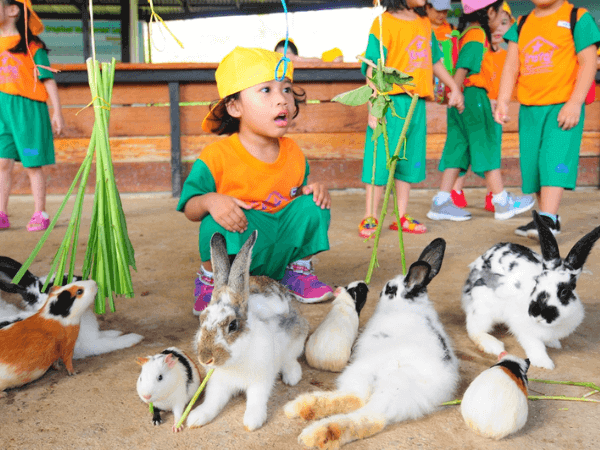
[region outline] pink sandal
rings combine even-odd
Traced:
[[[0,229],[7,229],[11,226],[10,225],[9,219],[7,214],[3,212],[0,212]]]
[[[30,232],[43,231],[47,229],[50,223],[49,217],[47,213],[43,211],[39,211],[34,213],[30,221],[27,226],[27,230]]]

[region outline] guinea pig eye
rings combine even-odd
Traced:
[[[159,380],[157,381],[162,381],[163,377],[162,375],[159,375],[157,379]]]
[[[228,332],[231,333],[237,331],[238,327],[238,323],[237,319],[230,322],[228,329]]]
[[[84,290],[82,289],[78,289],[77,291],[77,295],[82,295],[84,292]]]

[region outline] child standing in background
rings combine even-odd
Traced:
[[[427,16],[432,25],[432,29],[438,42],[440,42],[449,39],[449,35],[455,28],[447,22],[447,14],[451,7],[451,0],[428,0],[425,6]]]
[[[417,93],[420,97],[415,108],[406,137],[406,160],[401,159],[397,161],[394,177],[396,186],[400,225],[405,232],[414,233],[426,233],[426,227],[406,214],[411,184],[420,182],[425,178],[426,168],[426,122],[425,99],[433,99],[433,78],[434,74],[451,89],[449,96],[449,106],[463,109],[463,97],[458,86],[445,68],[441,59],[442,55],[423,8],[426,0],[384,0],[380,3],[386,10],[382,16],[383,36],[380,36],[380,27],[379,18],[375,19],[371,28],[365,58],[376,64],[380,58],[380,39],[384,49],[385,66],[394,68],[414,77],[414,86],[405,86],[406,91]],[[366,238],[372,235],[378,227],[377,212],[389,174],[383,136],[378,137],[376,161],[373,161],[374,148],[373,131],[377,125],[377,118],[369,113],[363,167],[362,180],[366,185],[366,213],[359,227],[359,236]],[[395,84],[393,90],[389,92],[397,117],[389,109],[385,117],[388,132],[390,153],[395,151],[412,98]],[[374,88],[370,80],[373,69],[363,62],[362,71],[367,77],[367,83]],[[373,171],[375,165],[375,186],[371,186]],[[390,225],[390,229],[397,230],[399,225],[395,222]]]
[[[52,127],[58,136],[62,131],[64,124],[57,86],[51,71],[45,68],[50,66],[45,45],[37,36],[44,30],[42,22],[33,10],[29,0],[0,0],[0,229],[9,229],[8,202],[11,185],[11,175],[15,161],[21,161],[30,180],[32,193],[34,200],[34,213],[27,227],[27,231],[41,231],[46,229],[50,224],[49,215],[45,212],[46,190],[46,182],[42,166],[55,164]],[[51,122],[46,102],[49,97],[53,107],[53,114]]]
[[[488,82],[481,73],[482,62],[491,38],[491,29],[498,27],[502,19],[501,11],[504,0],[462,0],[464,13],[460,20],[458,29],[461,33],[470,25],[459,41],[459,52],[454,79],[457,85],[464,85],[465,109],[462,116],[450,108],[447,117],[447,137],[439,167],[443,172],[440,190],[433,199],[431,208],[427,215],[431,220],[443,220],[462,221],[471,219],[471,214],[455,206],[451,198],[451,190],[460,173],[464,173],[470,166],[475,174],[485,173],[486,182],[492,192],[496,219],[501,220],[507,219],[531,209],[535,203],[530,196],[516,197],[504,190],[500,169],[501,161],[501,143],[499,135],[501,130],[494,121],[486,87]]]
[[[502,18],[499,25],[495,29],[491,29],[492,34],[491,45],[492,51],[485,52],[484,59],[482,63],[481,73],[483,78],[489,81],[486,87],[492,110],[495,111],[496,104],[499,89],[500,79],[507,53],[500,45],[503,41],[503,37],[514,21],[509,5],[505,1],[501,12]],[[463,190],[466,174],[458,177],[451,192],[451,197],[455,206],[462,208],[468,206]],[[485,202],[484,209],[491,212],[496,212],[492,201],[492,192],[488,188]],[[502,136],[501,129],[499,129],[499,137],[501,146]]]
[[[225,236],[228,254],[234,256],[255,229],[259,231],[253,251],[250,271],[252,275],[265,275],[280,281],[302,302],[311,303],[331,299],[332,289],[317,279],[313,272],[311,258],[315,254],[329,249],[328,233],[331,200],[327,189],[320,183],[308,183],[309,167],[303,153],[296,143],[284,136],[299,111],[299,103],[304,100],[304,92],[292,88],[293,65],[289,62],[285,74],[283,62],[279,66],[281,81],[275,80],[275,70],[281,59],[281,54],[261,49],[237,47],[219,63],[215,76],[221,100],[212,106],[201,126],[205,132],[230,136],[204,148],[184,184],[177,210],[183,211],[188,219],[195,222],[201,221],[199,232],[199,247],[202,265],[196,281],[194,314],[198,315],[210,302],[214,283],[210,254],[210,239],[217,231]]]
[[[541,218],[555,235],[560,233],[561,227],[558,212],[564,189],[574,189],[576,185],[580,149],[585,114],[584,101],[596,74],[596,53],[600,40],[600,32],[591,15],[583,8],[579,8],[573,22],[577,26],[572,30],[571,17],[573,5],[564,0],[531,0],[536,8],[527,16],[521,17],[504,37],[509,42],[506,61],[502,75],[495,118],[499,124],[507,121],[508,103],[514,86],[517,81],[517,97],[520,104],[519,118],[520,161],[523,192],[537,194]],[[516,235],[538,238],[537,230],[533,221],[516,229]],[[522,26],[519,34],[518,23]]]

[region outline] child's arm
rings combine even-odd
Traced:
[[[509,40],[506,59],[504,64],[500,82],[498,98],[494,114],[494,118],[497,123],[502,124],[509,120],[508,114],[508,106],[517,78],[519,72],[520,64],[518,53],[518,43]]]
[[[576,84],[569,100],[564,104],[559,113],[557,118],[559,127],[564,130],[569,130],[578,124],[580,117],[581,109],[591,85],[594,81],[597,69],[596,56],[596,45],[591,45],[577,53],[579,66]]]
[[[58,93],[58,88],[55,80],[51,78],[43,79],[44,88],[45,87],[49,97],[50,102],[53,108],[52,121],[51,119],[52,125],[57,136],[61,134],[64,127],[64,119],[62,113],[61,105]]]
[[[444,84],[450,88],[449,100],[448,107],[456,107],[461,114],[464,109],[464,97],[460,88],[459,87],[460,85],[456,84],[454,79],[446,69],[442,60],[438,60],[433,66],[433,71],[434,75],[438,77]]]
[[[327,188],[321,183],[317,182],[315,183],[308,184],[302,187],[302,194],[307,195],[313,194],[313,199],[316,205],[321,207],[321,209],[331,209],[331,198]]]
[[[185,204],[184,211],[185,216],[190,220],[195,222],[200,221],[209,214],[211,215],[216,222],[227,230],[233,232],[242,232],[246,231],[248,223],[245,215],[242,209],[251,209],[250,205],[236,198],[226,195],[213,192],[193,197]]]
[[[367,102],[368,108],[368,126],[373,130],[376,128],[378,119],[371,114],[371,101]],[[366,81],[367,85],[373,89],[373,96],[375,96],[377,90],[373,83],[372,83],[370,79],[374,75],[372,74],[373,70],[371,66],[368,66],[366,73],[367,79]]]

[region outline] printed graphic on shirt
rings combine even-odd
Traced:
[[[524,46],[523,50],[524,58],[524,65],[521,71],[522,75],[527,75],[547,73],[551,73],[554,69],[553,56],[558,47],[557,45],[546,39],[540,36],[537,36]]]
[[[256,210],[267,211],[275,210],[284,202],[288,202],[292,199],[284,196],[280,193],[276,191],[272,191],[264,201],[260,201],[252,202],[251,205],[252,209]]]
[[[0,54],[0,84],[5,83],[13,83],[17,82],[19,75],[19,69],[23,64],[20,60],[16,58],[9,51],[5,51]]]
[[[430,60],[431,60],[429,51],[430,45],[428,41],[422,35],[417,35],[409,44],[405,49],[409,57],[409,62],[405,72],[411,73],[419,68],[427,67]]]

